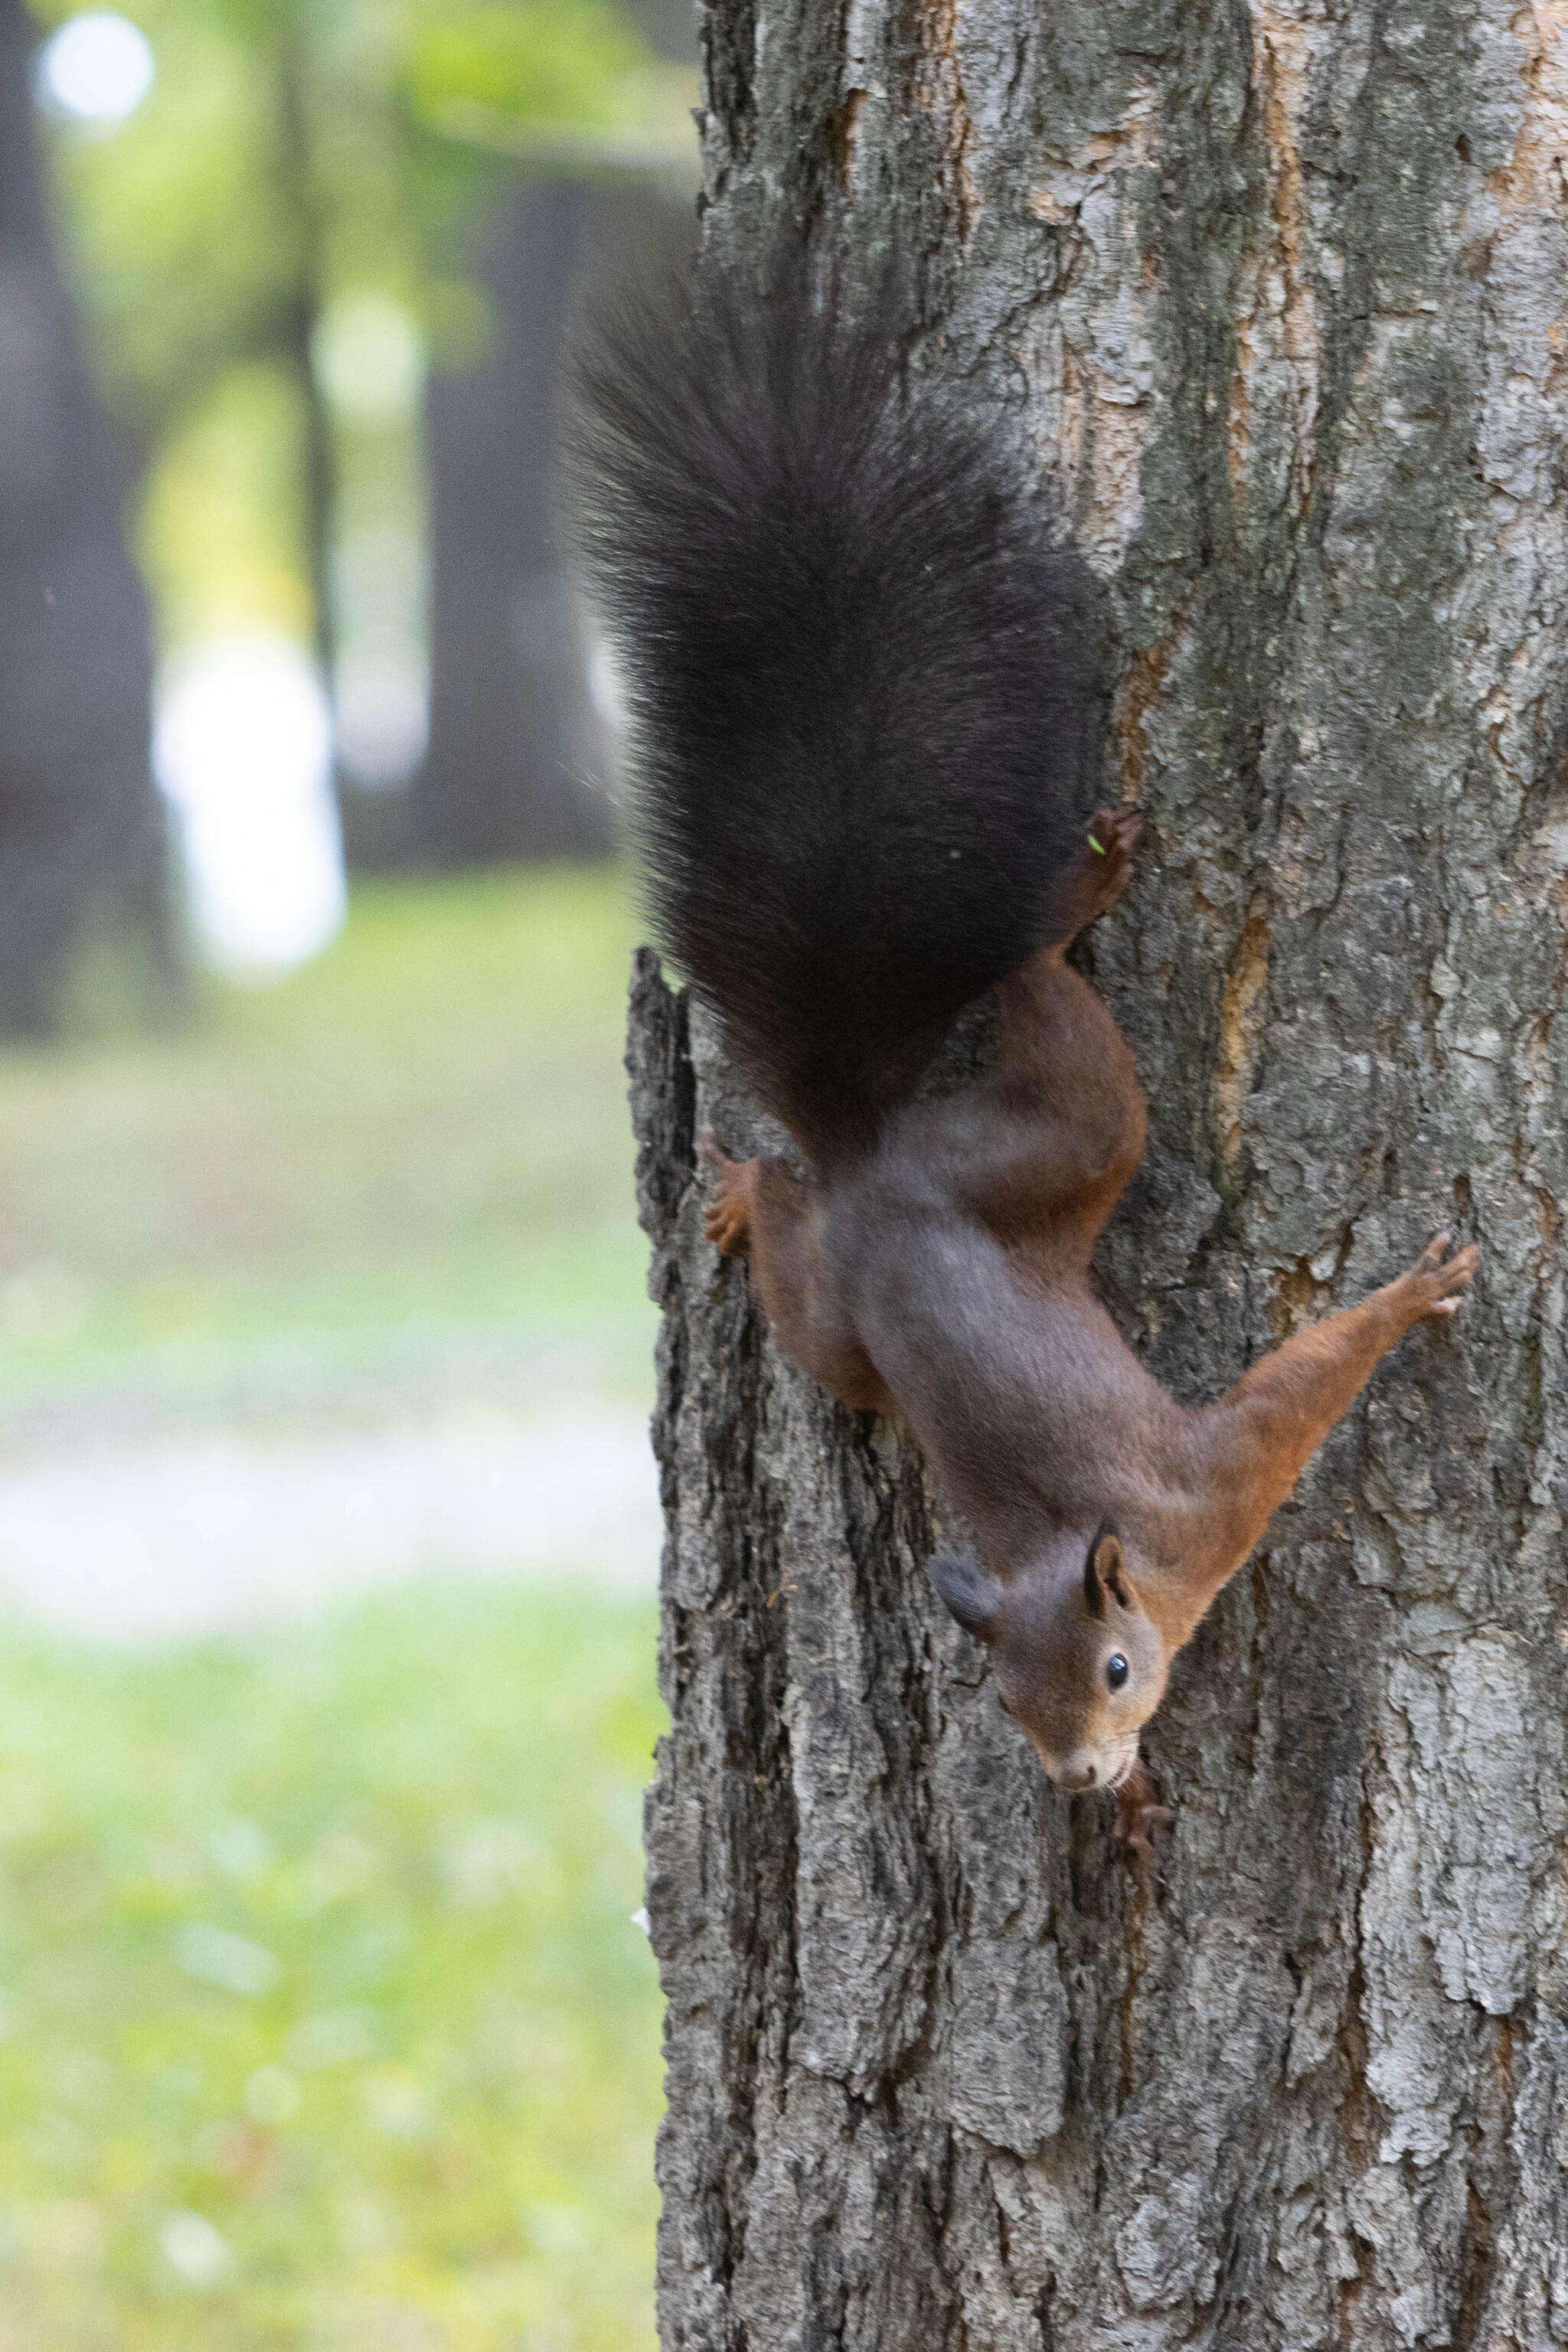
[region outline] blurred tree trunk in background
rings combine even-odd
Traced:
[[[20,0],[0,0],[0,1029],[35,1032],[49,1025],[73,950],[99,931],[137,936],[154,980],[166,987],[174,974],[163,819],[150,772],[151,675],[146,601],[122,540],[118,486],[51,251],[43,182],[31,111],[33,25]]]
[[[407,809],[406,845],[415,860],[437,864],[605,854],[614,845],[618,728],[561,542],[555,502],[561,373],[571,328],[581,309],[611,287],[667,266],[689,244],[690,205],[654,178],[616,184],[542,180],[507,193],[489,211],[480,243],[479,277],[493,304],[494,346],[475,368],[436,373],[427,393],[426,441],[433,521],[430,750]],[[664,58],[683,62],[694,52],[690,0],[631,0],[626,12]]]
[[[302,443],[301,483],[306,565],[311,601],[313,649],[321,679],[330,691],[335,680],[338,647],[331,571],[334,515],[338,487],[332,416],[320,377],[314,349],[327,287],[324,226],[317,179],[311,121],[312,65],[307,14],[300,7],[285,15],[279,27],[274,84],[278,179],[289,209],[294,272],[278,320],[279,341],[299,402]]]
[[[575,293],[579,239],[594,194],[586,186],[550,182],[510,192],[488,215],[478,275],[492,302],[494,345],[474,367],[436,373],[427,390],[426,424],[432,521],[431,735],[427,761],[410,794],[410,845],[416,859],[435,864],[602,854],[611,842],[608,730],[591,705],[584,621],[559,547],[552,501],[557,396],[564,332]]]
[[[644,964],[634,1005],[634,1087],[663,1331],[658,1437],[668,1513],[661,1671],[673,1721],[647,1810],[649,1913],[669,2006],[660,2295],[667,2352],[1236,2348],[1568,2346],[1568,2025],[1563,1728],[1568,1670],[1563,1342],[1565,713],[1568,686],[1567,41],[1510,0],[965,0],[962,6],[716,0],[706,9],[708,236],[744,248],[783,217],[900,263],[917,368],[939,365],[1026,440],[1109,592],[1120,654],[1110,782],[1152,818],[1129,899],[1092,937],[1091,968],[1133,1043],[1153,1108],[1149,1159],[1101,1254],[1100,1286],[1122,1328],[1184,1399],[1210,1398],[1282,1334],[1394,1274],[1442,1223],[1485,1244],[1480,1287],[1454,1328],[1406,1339],[1183,1657],[1147,1748],[1179,1813],[1161,1885],[1143,1888],[1113,1854],[1109,1806],[1052,1792],[994,1703],[984,1661],[927,1591],[928,1501],[921,1466],[895,1428],[855,1421],[779,1362],[747,1285],[701,1239],[692,1133],[706,1118],[736,1147],[753,1123],[710,1038]]]

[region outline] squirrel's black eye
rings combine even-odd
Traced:
[[[1113,1654],[1107,1663],[1106,1676],[1109,1687],[1113,1691],[1121,1688],[1128,1680],[1130,1670],[1128,1660],[1121,1654]]]

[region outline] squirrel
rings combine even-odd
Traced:
[[[718,1181],[705,1232],[724,1256],[744,1255],[783,1353],[850,1410],[901,1416],[976,1541],[929,1563],[951,1614],[990,1650],[997,1696],[1062,1789],[1116,1791],[1119,1838],[1145,1864],[1153,1824],[1172,1819],[1140,1765],[1140,1735],[1164,1695],[1172,1662],[1385,1352],[1416,1324],[1455,1313],[1479,1259],[1440,1234],[1410,1268],[1353,1307],[1295,1333],[1206,1408],[1180,1406],[1126,1346],[1089,1280],[1094,1245],[1144,1152],[1147,1110],[1131,1055],[1103,1000],[1066,959],[1072,940],[1122,895],[1143,824],[1131,807],[1087,809],[1107,733],[1087,566],[1047,538],[1016,474],[939,383],[910,389],[890,299],[841,285],[814,292],[801,266],[766,267],[756,279],[711,261],[674,303],[622,310],[581,364],[574,457],[580,546],[627,688],[638,777],[634,814],[658,930],[799,1155],[731,1160],[706,1132],[700,1146]],[[954,1087],[921,1083],[962,1013],[990,996],[992,1030],[978,1070]]]

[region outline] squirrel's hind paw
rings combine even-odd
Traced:
[[[706,1238],[725,1256],[742,1254],[749,1244],[753,1187],[753,1161],[733,1162],[721,1151],[710,1129],[704,1129],[697,1139],[700,1156],[718,1175],[717,1192],[704,1212],[703,1228]]]
[[[1130,875],[1132,854],[1143,828],[1143,818],[1135,809],[1103,809],[1095,812],[1080,851],[1061,879],[1056,915],[1063,944],[1111,906],[1122,894]]]
[[[1174,1810],[1160,1802],[1151,1781],[1141,1766],[1135,1768],[1117,1791],[1118,1809],[1113,1835],[1131,1861],[1142,1872],[1152,1873],[1158,1859],[1149,1832],[1157,1826],[1173,1823],[1177,1817]]]
[[[1122,859],[1129,859],[1145,827],[1141,811],[1126,807],[1097,810],[1090,822],[1089,832],[1090,849],[1101,856]]]

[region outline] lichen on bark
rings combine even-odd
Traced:
[[[1018,446],[1105,583],[1119,659],[1109,782],[1152,819],[1133,891],[1092,940],[1093,971],[1134,1046],[1154,1118],[1150,1155],[1100,1255],[1100,1287],[1126,1333],[1184,1399],[1212,1396],[1285,1331],[1385,1279],[1443,1223],[1484,1244],[1483,1278],[1455,1328],[1405,1341],[1184,1655],[1146,1746],[1180,1812],[1161,1885],[1143,1888],[1113,1854],[1106,1809],[1049,1790],[994,1703],[982,1654],[944,1618],[921,1572],[940,1501],[896,1428],[848,1416],[779,1360],[739,1269],[704,1244],[692,1133],[705,1117],[735,1146],[760,1130],[711,1034],[643,961],[633,997],[634,1091],[662,1330],[658,1438],[668,1517],[661,1666],[672,1718],[648,1806],[649,1913],[669,2006],[659,2307],[666,2352],[1167,2347],[1541,2348],[1568,2344],[1568,2024],[1563,1717],[1568,1674],[1563,1253],[1568,664],[1566,11],[1437,0],[720,0],[705,9],[707,236],[738,246],[778,232],[891,256],[907,292],[914,368],[943,368]]]

